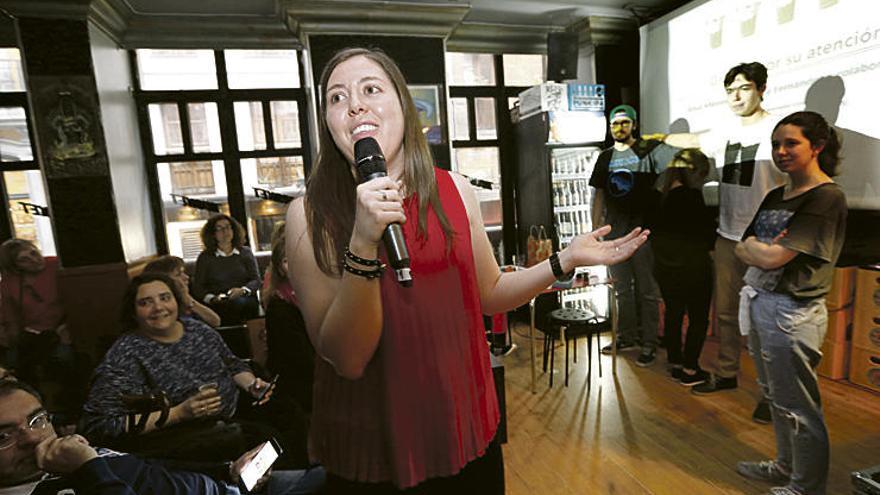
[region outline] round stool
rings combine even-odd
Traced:
[[[592,335],[610,328],[607,318],[597,316],[590,311],[567,307],[551,311],[547,317],[550,328],[545,331],[544,343],[543,368],[546,373],[547,367],[547,353],[550,352],[550,365],[551,369],[550,386],[552,387],[553,379],[552,372],[554,357],[554,340],[560,339],[565,341],[565,386],[568,386],[568,364],[569,344],[574,340],[574,362],[577,362],[577,338],[587,336],[588,366],[588,384],[591,378],[592,344]],[[599,364],[599,376],[602,377],[601,358]],[[599,350],[599,339],[597,338],[597,353]]]

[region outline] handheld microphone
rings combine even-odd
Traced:
[[[413,282],[410,267],[410,259],[408,251],[400,224],[396,222],[388,225],[383,234],[383,240],[390,264],[396,273],[398,282],[404,287],[411,287]],[[367,137],[357,141],[354,147],[356,167],[361,177],[361,183],[380,177],[386,177],[386,162],[378,143],[373,137]]]

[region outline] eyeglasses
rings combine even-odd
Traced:
[[[632,126],[633,122],[629,120],[618,120],[620,121],[615,121],[610,124],[611,128],[618,127],[627,127]]]
[[[4,450],[12,447],[18,443],[21,434],[27,431],[41,431],[47,428],[52,423],[52,416],[46,411],[40,411],[34,415],[29,419],[24,427],[11,427],[0,431],[0,450]]]

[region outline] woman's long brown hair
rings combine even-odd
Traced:
[[[339,260],[350,239],[355,219],[357,181],[350,164],[335,144],[326,123],[326,95],[321,96],[321,117],[319,121],[319,153],[314,167],[307,182],[304,207],[316,262],[319,268],[328,275],[341,276]],[[454,232],[440,202],[435,178],[433,158],[426,140],[419,126],[419,116],[400,70],[392,59],[381,50],[362,48],[348,48],[337,52],[324,69],[321,76],[319,90],[325,92],[330,75],[339,64],[356,56],[363,56],[377,63],[385,71],[395,88],[403,111],[404,125],[403,147],[404,151],[404,170],[402,179],[407,194],[418,194],[418,230],[420,235],[427,235],[427,213],[429,207],[435,211],[446,237],[446,244],[450,247]]]

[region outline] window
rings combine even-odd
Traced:
[[[164,223],[165,229],[157,229],[157,243],[161,250],[192,260],[202,251],[198,233],[206,219],[220,211],[229,214],[245,225],[251,246],[256,252],[270,249],[273,225],[284,217],[287,201],[303,193],[309,158],[305,116],[299,110],[305,108],[306,96],[300,85],[299,53],[294,50],[135,50],[136,66],[143,86],[134,93],[143,117],[141,125],[147,125],[152,143],[144,143],[146,160],[157,187],[152,193],[154,221]],[[182,70],[178,75],[169,70],[173,66]],[[218,68],[226,66],[226,74],[218,73]],[[229,115],[232,122],[224,123],[224,115]]]
[[[272,117],[272,127],[275,140],[275,148],[300,148],[302,145],[300,134],[300,129],[298,123],[298,106],[296,101],[271,101]]]
[[[447,53],[446,66],[450,97],[448,107],[451,137],[453,149],[453,169],[470,178],[480,202],[482,215],[491,241],[496,245],[501,242],[501,231],[504,219],[502,197],[502,164],[514,160],[515,150],[503,148],[502,143],[511,141],[513,130],[508,112],[521,91],[543,80],[544,55],[504,55],[461,53]],[[512,237],[509,242],[516,243]]]
[[[222,151],[222,146],[220,140],[219,118],[217,108],[217,104],[213,102],[206,103],[191,103],[187,105],[193,149],[194,152],[217,152]]]
[[[6,211],[0,218],[0,239],[15,237],[29,240],[36,244],[45,255],[56,255],[56,249],[43,176],[35,159],[30,130],[31,123],[19,49],[11,47],[0,48],[0,172],[2,176],[0,183],[0,195]]]
[[[154,150],[156,154],[175,154],[184,152],[183,141],[179,111],[176,104],[154,104],[149,106],[151,120],[153,132]],[[161,131],[161,136],[157,133]]]
[[[496,81],[494,55],[490,54],[483,54],[448,52],[446,55],[446,72],[449,86],[494,86]]]
[[[542,55],[528,54],[504,54],[502,57],[503,61],[504,81],[507,86],[529,87],[543,83],[546,72],[546,57]]]
[[[0,48],[0,92],[25,92],[25,87],[19,49],[16,48]]]
[[[140,90],[171,90],[176,91],[183,90],[218,89],[214,53],[210,50],[190,50],[138,49],[137,54],[137,63],[140,86]]]
[[[21,107],[0,107],[0,162],[15,162],[32,161],[33,157],[32,148],[28,132],[28,123],[25,108]]]
[[[492,140],[497,138],[496,119],[496,111],[494,98],[474,98],[474,109],[476,125],[476,136],[478,140]]]
[[[281,88],[300,88],[300,78],[297,50],[225,50],[225,54],[229,87],[233,89]]]

